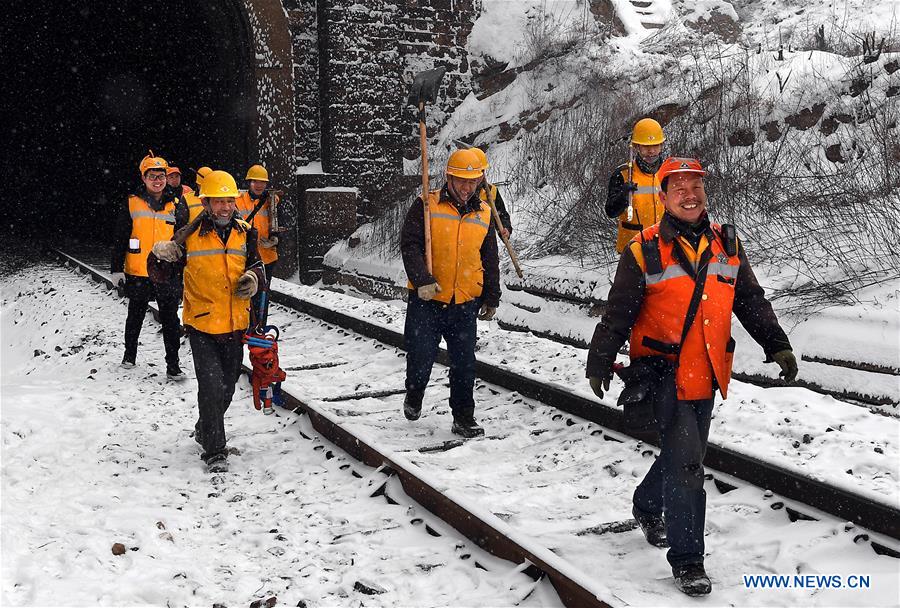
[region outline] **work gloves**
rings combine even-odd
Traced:
[[[118,286],[124,283],[125,279],[125,273],[117,272],[111,274],[111,280],[114,286]]]
[[[417,294],[419,298],[424,301],[429,301],[433,299],[437,293],[441,292],[441,288],[437,282],[425,285],[423,285],[417,289]]]
[[[258,285],[258,279],[255,273],[251,271],[247,271],[238,278],[235,294],[238,298],[244,299],[248,299],[257,293]]]
[[[489,321],[493,319],[497,311],[497,307],[493,306],[483,305],[480,310],[479,314],[478,319],[486,321]]]
[[[604,390],[608,392],[613,373],[613,361],[602,359],[599,365],[599,369],[594,370],[596,375],[589,376],[589,381],[591,389],[598,398],[602,398],[604,394]]]
[[[176,262],[182,255],[181,247],[175,242],[170,240],[168,241],[159,241],[154,244],[151,251],[159,260],[167,262]]]
[[[638,185],[634,182],[626,182],[623,187],[623,191],[626,195],[630,192],[635,193],[638,189]]]
[[[257,240],[260,247],[268,249],[275,248],[278,244],[278,238],[273,236],[274,237],[267,238],[261,237]]]
[[[781,370],[779,376],[783,377],[785,381],[789,383],[794,381],[796,379],[798,372],[798,368],[796,358],[791,350],[785,349],[774,354],[772,357],[776,363],[780,366]]]

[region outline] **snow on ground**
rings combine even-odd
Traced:
[[[392,505],[369,496],[384,478],[378,473],[340,455],[327,460],[320,440],[304,440],[299,431],[314,437],[306,419],[284,412],[266,417],[253,410],[247,383],[243,379],[225,421],[233,454],[230,473],[214,477],[206,473],[190,433],[196,416],[196,388],[188,345],[182,346],[182,363],[190,379],[181,384],[165,381],[160,327],[147,315],[135,370],[119,369],[126,306],[86,278],[56,267],[39,266],[2,280],[2,417],[2,605],[70,606],[123,605],[247,605],[254,600],[277,596],[279,606],[373,606],[510,605],[521,600],[535,584],[513,565],[485,554],[417,506]],[[522,605],[558,605],[559,600],[544,581]],[[366,595],[353,588],[357,582],[383,589],[380,595]],[[427,534],[417,517],[444,534],[439,539]],[[127,548],[125,555],[114,556],[110,549],[117,541]]]
[[[710,438],[711,442],[782,466],[895,506],[900,504],[900,420],[871,413],[867,409],[801,388],[792,387],[762,388],[756,385],[732,381],[728,400],[717,402]],[[501,330],[495,322],[479,324],[478,359],[558,386],[590,399],[594,399],[584,375],[586,350],[549,341],[530,334]],[[402,332],[406,306],[400,301],[375,301],[275,280],[273,287],[286,293]],[[611,391],[603,399],[603,404],[615,406],[622,385],[614,379]],[[558,326],[571,324],[570,316],[556,316]],[[591,328],[596,322],[585,317],[577,322]],[[836,368],[838,374],[853,371]],[[801,369],[811,364],[800,362]]]
[[[611,589],[616,599],[630,605],[689,605],[695,601],[676,592],[662,552],[647,545],[639,531],[628,526],[631,493],[653,460],[653,448],[490,384],[476,381],[476,416],[486,428],[486,438],[464,442],[450,433],[451,416],[447,404],[447,369],[436,365],[425,400],[422,419],[410,424],[401,415],[405,362],[403,352],[276,305],[269,319],[304,346],[296,349],[282,338],[282,364],[288,371],[287,389],[329,413],[347,427],[398,452],[435,482],[496,515],[517,533],[538,542]],[[890,605],[897,602],[898,560],[878,556],[864,543],[853,543],[859,532],[826,515],[818,522],[790,522],[779,499],[747,485],[722,494],[712,481],[708,482],[707,565],[715,586],[709,605]],[[872,572],[874,592],[789,590],[775,592],[746,589],[742,581],[743,573],[835,573],[845,576],[857,572]],[[528,351],[528,344],[514,341],[497,346],[512,358]],[[391,306],[380,311],[393,321],[402,320],[402,312]],[[334,295],[320,292],[319,304],[335,303]],[[620,532],[601,531],[605,525],[624,523]],[[559,356],[541,363],[565,366],[565,359]],[[343,305],[358,317],[364,307]],[[389,391],[396,393],[385,397],[364,396]],[[888,491],[896,488],[896,481],[886,484]]]

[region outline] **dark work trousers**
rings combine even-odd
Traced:
[[[404,338],[407,354],[406,389],[410,391],[424,391],[428,383],[441,338],[446,339],[449,358],[450,405],[454,418],[470,418],[474,412],[475,347],[477,334],[477,316],[480,306],[480,298],[461,304],[446,304],[434,301],[423,301],[411,290],[409,297],[405,325]]]
[[[714,399],[691,401],[679,401],[673,398],[661,407],[671,410],[660,412],[658,417],[661,421],[660,440],[660,454],[634,492],[633,501],[638,510],[647,514],[664,515],[669,546],[667,558],[672,566],[703,563],[705,546],[704,539],[706,496],[704,488],[704,469],[702,465],[706,450]]]
[[[188,332],[198,384],[198,400],[199,418],[194,429],[199,432],[204,453],[200,455],[206,461],[215,456],[226,453],[226,441],[224,423],[224,415],[232,400],[243,356],[243,346],[239,337],[234,335],[215,336],[194,330]]]
[[[170,283],[155,284],[145,277],[126,275],[125,293],[129,300],[127,317],[125,327],[125,359],[135,362],[138,346],[138,341],[149,301],[154,300],[158,303],[161,320],[165,353],[165,360],[168,368],[179,367],[179,351],[181,332],[181,326],[178,316],[178,307],[181,297],[180,285],[174,282]]]

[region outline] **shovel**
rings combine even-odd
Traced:
[[[430,220],[430,209],[428,200],[429,184],[429,170],[428,166],[425,104],[435,102],[440,83],[446,71],[446,67],[440,67],[418,73],[415,77],[411,87],[408,102],[418,107],[418,115],[422,164],[422,196],[424,215],[425,255],[428,272],[433,275],[433,267]]]

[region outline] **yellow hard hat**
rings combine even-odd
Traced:
[[[165,159],[155,156],[152,150],[148,150],[148,155],[143,158],[139,165],[140,173],[142,177],[148,170],[157,169],[165,170],[168,168],[168,164]]]
[[[268,171],[261,165],[257,164],[250,167],[247,172],[245,179],[250,180],[263,181],[268,182],[269,178]]]
[[[666,140],[661,126],[657,121],[651,118],[645,118],[640,120],[635,124],[632,135],[632,143],[642,145],[652,146],[661,144]]]
[[[470,149],[479,157],[481,164],[481,169],[485,170],[490,167],[486,153],[482,149],[477,147],[474,147]]]
[[[235,197],[239,196],[236,181],[228,172],[217,170],[211,172],[203,178],[201,186],[200,198],[221,197]]]
[[[484,173],[481,159],[477,153],[472,149],[460,149],[453,152],[448,160],[446,173],[456,177],[470,179],[482,177]]]
[[[202,186],[203,179],[212,172],[211,168],[207,166],[203,166],[196,170],[196,177],[195,181],[198,186]]]

